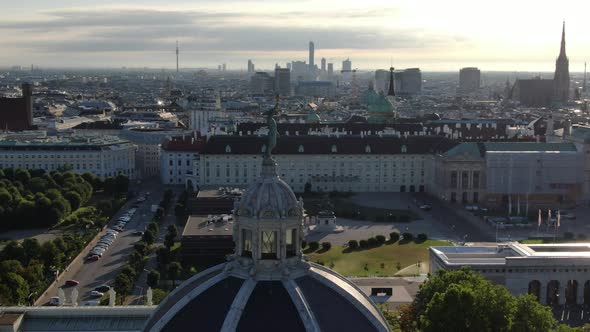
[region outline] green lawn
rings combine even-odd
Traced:
[[[428,264],[428,247],[435,246],[444,246],[451,245],[448,241],[428,240],[421,243],[416,243],[412,242],[403,244],[397,242],[393,244],[387,244],[374,248],[366,250],[360,250],[349,252],[340,246],[335,246],[326,252],[316,252],[308,254],[310,261],[318,263],[319,262],[345,276],[394,276],[398,271],[398,263],[402,269],[419,261],[423,264]]]

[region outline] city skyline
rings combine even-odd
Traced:
[[[0,56],[0,66],[6,67],[14,65],[28,66],[32,63],[42,67],[91,67],[95,68],[144,67],[175,69],[175,41],[179,41],[181,49],[180,68],[214,67],[225,62],[231,70],[246,69],[247,60],[251,59],[261,69],[272,69],[275,63],[283,64],[295,60],[307,61],[309,40],[315,43],[315,56],[336,64],[336,71],[343,59],[350,58],[355,68],[367,69],[388,68],[392,63],[398,68],[419,67],[426,71],[453,71],[462,67],[475,66],[485,70],[551,72],[558,53],[562,18],[567,22],[568,54],[573,72],[583,70],[584,56],[590,53],[583,31],[583,14],[590,5],[580,1],[567,1],[558,7],[535,3],[534,15],[526,15],[534,2],[528,1],[513,3],[501,0],[492,8],[479,8],[465,1],[441,4],[431,1],[420,4],[404,4],[370,0],[362,3],[325,1],[321,3],[285,1],[279,4],[262,1],[236,1],[231,4],[208,1],[191,2],[176,0],[163,7],[155,1],[104,1],[99,5],[73,0],[58,0],[50,4],[40,1],[5,5],[0,26],[4,39],[4,51]]]

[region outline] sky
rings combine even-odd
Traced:
[[[282,65],[293,60],[308,61],[308,41],[315,42],[315,61],[318,65],[323,56],[339,70],[343,59],[350,58],[355,69],[368,70],[393,66],[398,68],[419,67],[424,71],[453,71],[463,67],[474,66],[486,71],[553,71],[560,44],[562,21],[566,20],[567,50],[571,72],[583,71],[584,61],[590,60],[590,27],[587,22],[590,5],[588,0],[372,0],[215,0],[172,0],[162,1],[142,0],[0,0],[0,67],[17,66],[114,68],[127,67],[175,68],[175,41],[180,44],[180,67],[185,68],[214,67],[226,62],[228,69],[245,70],[248,59],[252,59],[258,69],[272,69],[275,63]]]

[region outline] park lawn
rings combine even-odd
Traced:
[[[371,249],[348,252],[341,246],[333,246],[328,252],[321,252],[321,249],[317,252],[307,254],[311,262],[321,263],[325,266],[333,269],[344,276],[394,276],[398,271],[398,261],[401,269],[417,263],[418,261],[428,263],[428,248],[432,246],[448,246],[452,245],[449,241],[430,240],[420,243],[410,242],[401,244],[397,242],[393,244],[387,244]],[[383,262],[384,268],[380,267]],[[364,268],[366,263],[367,269]]]

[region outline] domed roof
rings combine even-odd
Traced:
[[[310,112],[312,113],[308,114],[307,121],[307,123],[319,123],[321,119],[320,118],[318,114],[314,112]]]
[[[257,218],[279,218],[294,217],[302,215],[301,207],[295,195],[287,183],[278,177],[276,173],[274,160],[270,159],[265,159],[263,163],[261,177],[250,185],[241,199],[236,210],[238,216]]]
[[[389,331],[388,326],[379,309],[351,282],[329,269],[316,264],[302,263],[307,265],[305,272],[280,280],[265,280],[240,276],[230,268],[231,262],[213,267],[198,274],[185,282],[165,299],[154,312],[144,328],[144,332],[153,331],[192,331],[196,329],[203,331],[324,331]]]

